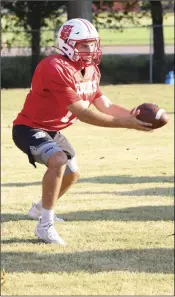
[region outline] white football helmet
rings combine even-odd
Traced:
[[[67,22],[62,25],[58,33],[58,44],[59,50],[65,54],[69,59],[75,62],[79,62],[82,63],[80,64],[85,66],[89,65],[93,63],[99,64],[101,60],[102,54],[102,52],[100,46],[100,38],[98,33],[94,26],[88,21],[89,20],[79,18],[75,18],[75,19],[68,20]],[[78,43],[85,42],[90,42],[92,41],[96,41],[95,48],[95,49],[92,53],[88,53],[92,58],[90,62],[84,62],[82,58],[83,58],[83,56],[87,55],[87,53],[78,51],[76,47]]]

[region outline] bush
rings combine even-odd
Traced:
[[[31,82],[31,73],[30,69],[31,61],[31,57],[27,56],[18,56],[16,57],[1,57],[1,88],[26,88],[30,86]]]
[[[109,55],[104,55],[101,63],[99,68],[100,68],[102,75],[101,80],[102,84],[119,84],[142,83],[149,83],[149,55],[131,56]],[[31,56],[17,56],[15,57],[1,57],[1,88],[26,88],[30,87],[31,81]],[[173,63],[174,57],[173,55],[166,55],[166,64],[165,62],[166,73],[173,69],[174,61]]]
[[[102,62],[99,67],[101,71],[102,76],[101,78],[101,82],[105,84],[120,84],[141,83],[149,83],[150,70],[149,69],[150,65],[149,64],[149,55],[129,56],[111,55],[105,56],[103,56]],[[165,73],[166,73],[171,70],[174,66],[174,60],[173,62],[174,56],[172,55],[166,55],[165,62]]]
[[[32,74],[31,60],[31,56],[10,56],[12,57],[6,56],[8,57],[1,57],[1,88],[29,88],[31,84]],[[39,58],[41,59],[44,57],[42,56]]]
[[[102,75],[101,82],[107,84],[105,83],[115,84],[119,84],[140,83],[138,82],[147,83],[149,80],[149,57],[141,56],[134,57],[132,56],[125,56],[112,55],[108,56],[104,56],[102,62],[100,66],[101,73]]]

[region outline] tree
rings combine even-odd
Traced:
[[[165,76],[165,59],[164,44],[163,25],[163,12],[162,5],[161,1],[150,1],[151,14],[152,18],[153,32],[153,45],[154,49],[153,62],[153,81],[157,83],[161,83],[164,82]]]
[[[59,19],[60,16],[64,11],[65,13],[67,1],[19,1],[13,0],[15,1],[2,1],[1,4],[3,11],[2,15],[10,13],[15,15],[17,17],[14,26],[17,27],[22,26],[30,37],[31,43],[32,54],[31,69],[32,75],[39,61],[40,57],[40,30],[42,26],[48,27],[45,19],[49,17]],[[5,26],[7,30],[10,24],[10,23]],[[61,12],[58,9],[63,8]]]
[[[122,30],[122,23],[125,19],[130,20],[133,24],[138,24],[138,18],[142,16],[142,13],[140,16],[139,12],[140,10],[139,1],[137,0],[119,0],[117,1],[93,1],[93,18],[95,25],[97,28],[103,26],[102,27],[114,29],[118,29]],[[137,18],[135,12],[137,12]]]
[[[92,22],[92,0],[70,0],[72,1],[68,1],[68,19],[76,18],[78,17],[86,19]]]
[[[97,28],[104,25],[108,28],[118,29],[122,30],[122,22],[125,18],[130,19],[131,22],[135,24],[139,24],[139,20],[142,16],[151,12],[153,31],[153,46],[154,50],[153,61],[153,82],[160,83],[164,82],[165,72],[165,58],[164,47],[163,24],[163,14],[162,1],[154,0],[145,0],[141,1],[137,0],[120,0],[116,1],[93,1],[94,21]],[[133,14],[132,11],[137,11],[137,14]],[[169,4],[172,4],[172,1],[169,1]],[[105,12],[105,15],[102,13]]]

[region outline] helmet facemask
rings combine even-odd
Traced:
[[[100,46],[100,39],[90,39],[86,40],[79,40],[81,41],[69,40],[67,41],[67,45],[71,47],[74,53],[72,57],[72,61],[79,62],[83,67],[88,66],[95,63],[96,65],[100,64],[102,55],[102,52]],[[93,51],[85,51],[78,49],[80,48],[82,44],[88,43],[92,43],[90,42],[95,42]]]

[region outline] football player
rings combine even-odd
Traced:
[[[26,98],[23,108],[13,123],[13,138],[14,142],[18,148],[28,155],[29,162],[36,167],[36,163],[40,163],[46,165],[47,169],[42,180],[42,199],[29,210],[29,216],[34,219],[39,220],[35,229],[35,235],[39,238],[48,243],[57,243],[61,245],[66,245],[65,241],[60,237],[54,227],[54,221],[58,221],[62,220],[57,217],[54,212],[56,202],[69,188],[74,183],[78,180],[79,174],[74,150],[69,142],[66,138],[60,131],[71,125],[77,120],[93,125],[103,127],[135,129],[145,131],[151,131],[151,124],[140,121],[136,118],[137,112],[134,110],[131,114],[130,110],[118,105],[113,104],[102,92],[99,88],[100,78],[100,73],[98,68],[102,55],[99,35],[95,28],[88,20],[77,18],[66,21],[59,30],[58,35],[59,54],[54,54],[43,59],[37,66],[32,79],[31,89]],[[87,108],[92,104],[96,107],[95,111]]]

